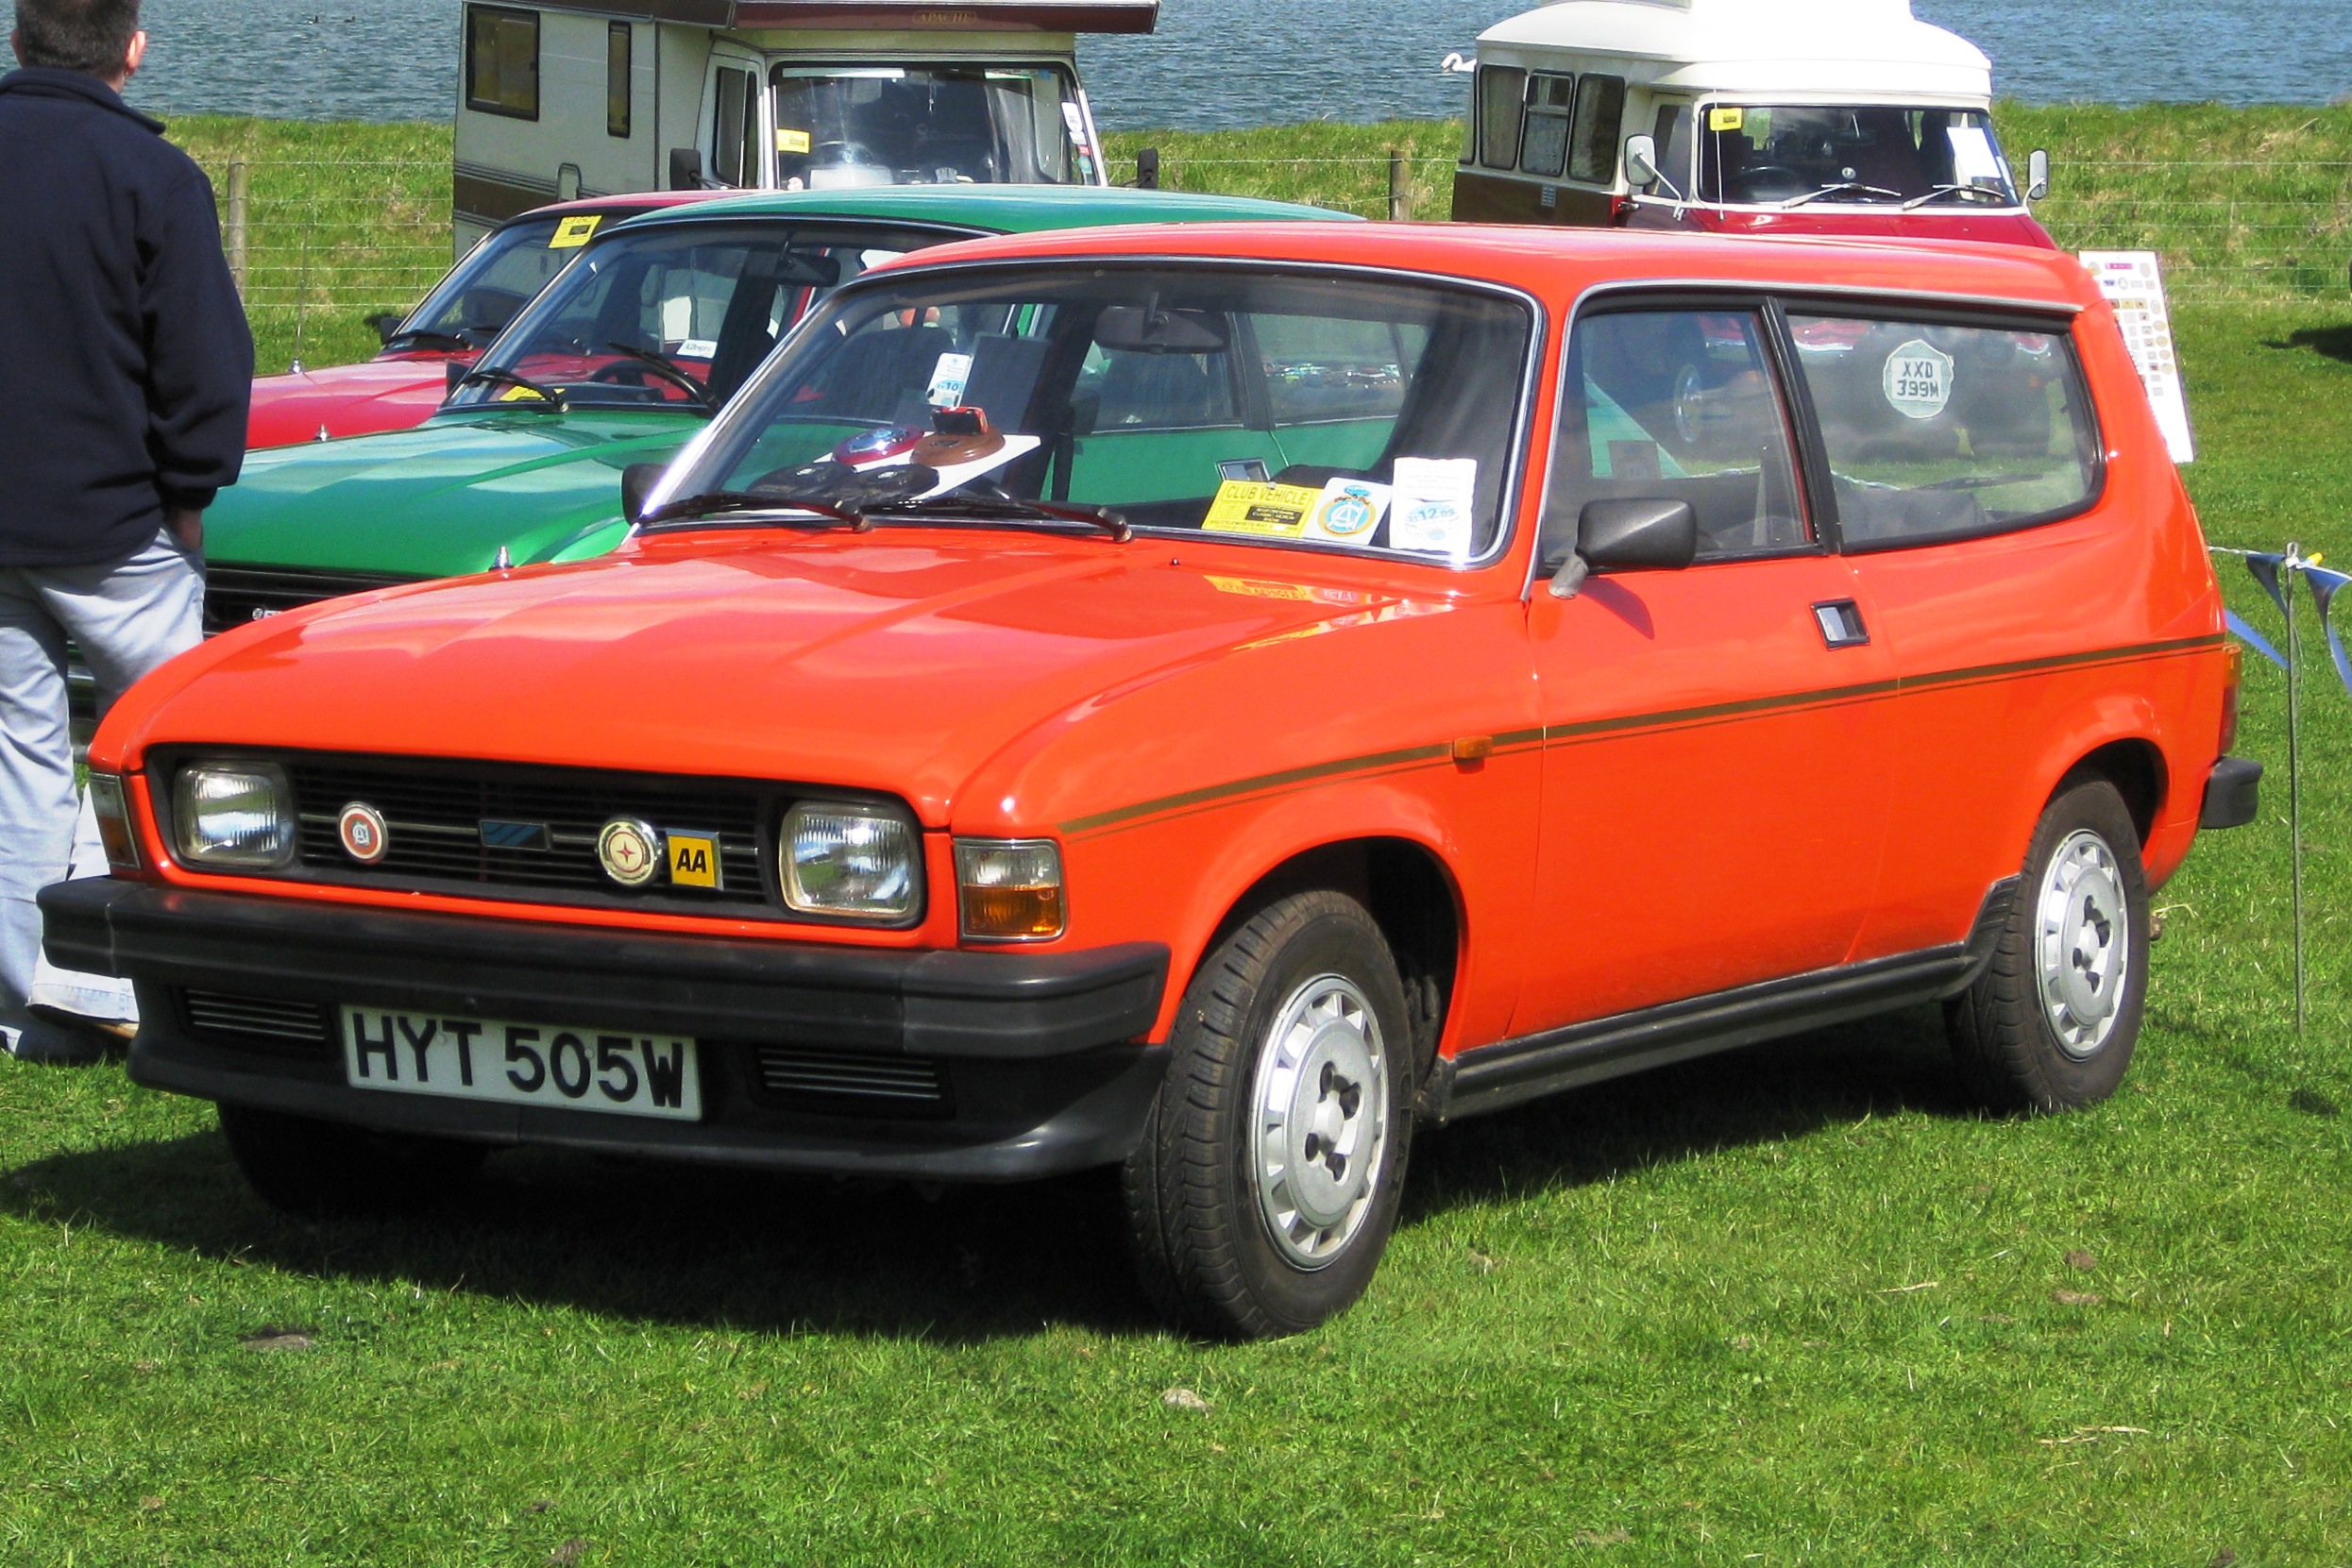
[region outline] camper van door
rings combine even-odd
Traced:
[[[736,44],[720,42],[713,45],[703,100],[702,145],[705,150],[705,178],[713,186],[750,189],[769,188],[774,183],[768,165],[772,144],[764,58]]]

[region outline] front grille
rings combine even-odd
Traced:
[[[624,902],[682,912],[771,913],[764,872],[763,828],[773,808],[753,788],[540,768],[340,759],[290,759],[285,763],[300,818],[298,865],[303,872],[336,882],[552,902]],[[674,888],[658,881],[638,892],[622,888],[603,874],[596,850],[602,825],[617,816],[638,817],[666,831],[715,834],[720,846],[720,888]],[[355,801],[372,806],[385,818],[388,852],[373,866],[353,861],[342,849],[337,819]],[[544,847],[513,847],[485,843],[485,822],[545,830]],[[541,842],[536,832],[508,835]]]
[[[336,1044],[328,1005],[319,1003],[241,996],[189,988],[180,994],[182,1022],[191,1036],[210,1043],[285,1054],[324,1055]]]
[[[753,1047],[754,1084],[762,1099],[797,1108],[825,1112],[888,1117],[942,1117],[953,1110],[941,1067],[935,1059],[770,1046]]]
[[[405,575],[217,563],[207,563],[203,629],[208,636],[317,601],[422,579]]]

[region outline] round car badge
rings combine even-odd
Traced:
[[[905,427],[886,427],[862,432],[840,443],[832,454],[837,462],[855,466],[868,465],[905,456],[928,436],[927,431]]]
[[[624,887],[640,887],[652,881],[663,866],[662,835],[657,828],[637,818],[617,818],[605,823],[598,837],[598,858],[606,876]]]
[[[364,802],[352,802],[344,807],[338,818],[338,836],[343,849],[354,861],[371,866],[382,860],[389,849],[388,828],[383,816],[375,808]]]

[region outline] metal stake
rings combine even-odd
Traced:
[[[2304,1033],[2306,980],[2303,850],[2300,829],[2299,705],[2299,662],[2292,576],[2286,578],[2284,599],[2289,690],[2288,695],[2292,891],[2294,941],[2294,1022],[2298,1037]],[[2284,565],[2289,573],[2300,570],[2305,565],[2298,542],[2290,542]]]

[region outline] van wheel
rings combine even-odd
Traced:
[[[434,1206],[459,1196],[474,1180],[486,1155],[486,1146],[442,1138],[378,1131],[261,1108],[225,1104],[217,1107],[221,1129],[239,1169],[260,1196],[278,1209],[311,1218],[382,1215]]]
[[[1359,902],[1320,890],[1280,900],[1242,925],[1212,953],[1187,991],[1172,1041],[1174,1057],[1125,1173],[1125,1192],[1140,1276],[1157,1307],[1193,1331],[1223,1339],[1261,1339],[1303,1331],[1346,1308],[1363,1292],[1387,1244],[1400,1198],[1411,1134],[1410,1033],[1399,972],[1376,923]]]
[[[2148,906],[2136,827],[2118,792],[2102,780],[2066,787],[2046,810],[2033,835],[2022,882],[1988,967],[1971,987],[1946,1004],[1946,1021],[1956,1059],[1975,1092],[1994,1109],[2045,1112],[2089,1106],[2112,1094],[2127,1070],[2140,1022],[2148,977]]]

